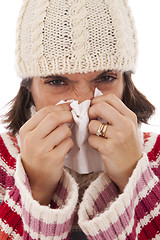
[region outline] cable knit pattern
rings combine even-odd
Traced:
[[[54,74],[75,73],[85,73],[93,71],[108,70],[135,71],[137,52],[137,43],[136,32],[133,18],[130,9],[126,0],[67,0],[63,1],[59,0],[28,0],[23,2],[18,22],[17,33],[17,45],[16,49],[17,65],[17,71],[20,77],[45,76]]]
[[[20,157],[17,139],[6,134],[0,136],[0,208],[0,239],[25,240],[37,240],[83,239],[83,234],[79,233],[80,239],[75,233],[70,235],[71,229],[77,231],[77,235],[80,229],[84,232],[88,239],[95,240],[105,239],[109,240],[120,239],[137,239],[141,240],[156,239],[160,239],[160,163],[160,135],[145,133],[144,137],[143,156],[139,161],[122,194],[120,194],[117,187],[108,177],[105,172],[99,172],[82,175],[68,169],[64,170],[64,174],[52,199],[50,206],[42,206],[32,198],[31,190],[27,176],[23,168]],[[76,225],[78,219],[79,229]]]
[[[72,52],[72,54],[78,56],[80,59],[89,49],[89,41],[88,43],[89,37],[89,33],[87,29],[87,12],[85,6],[85,0],[70,0],[70,21],[72,29],[71,32],[72,44],[71,48]]]

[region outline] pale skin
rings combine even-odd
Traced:
[[[122,103],[122,98],[125,85],[122,72],[112,71],[101,71],[84,74],[67,74],[44,78],[34,77],[30,91],[31,91],[37,112],[33,117],[24,124],[20,130],[21,152],[22,163],[29,179],[32,191],[33,198],[38,201],[43,205],[48,205],[63,174],[64,160],[66,154],[74,145],[72,140],[71,131],[66,124],[73,122],[71,111],[69,104],[55,105],[61,100],[75,99],[81,102],[91,98],[91,106],[89,110],[90,123],[88,127],[90,134],[88,140],[90,145],[100,153],[104,163],[107,175],[114,181],[122,193],[138,161],[142,156],[140,141],[138,136],[137,123],[137,116]],[[100,124],[98,117],[105,119],[109,124],[105,139],[96,135],[98,129]],[[96,86],[104,95],[94,98],[94,93]]]

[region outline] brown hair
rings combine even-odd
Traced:
[[[123,95],[123,101],[126,106],[137,115],[138,124],[139,123],[147,123],[149,119],[155,112],[155,108],[147,99],[135,86],[132,80],[131,76],[131,72],[125,72],[124,75],[125,87]]]
[[[31,117],[30,114],[30,108],[33,104],[33,100],[31,92],[30,93],[29,89],[31,86],[32,82],[32,78],[27,78],[22,80],[20,88],[16,97],[7,104],[10,105],[10,109],[4,117],[3,123],[6,124],[7,124],[6,127],[12,135],[15,135],[19,130],[24,123]]]
[[[5,116],[4,123],[7,124],[6,128],[8,129],[11,134],[15,135],[19,130],[24,123],[31,117],[30,114],[30,107],[34,104],[31,92],[29,90],[31,86],[32,82],[32,78],[25,78],[27,79],[23,79],[18,93],[16,97],[10,102],[11,106],[10,110]],[[131,78],[131,72],[125,72],[124,75],[125,87],[123,95],[123,101],[127,107],[131,110],[137,115],[138,123],[147,123],[152,114],[154,114],[155,110],[155,108],[146,98],[143,94],[138,91],[133,82]]]

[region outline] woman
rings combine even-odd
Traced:
[[[42,1],[24,0],[18,21],[16,54],[17,60],[17,71],[22,80],[20,89],[5,120],[8,125],[9,134],[2,134],[0,139],[1,173],[1,200],[0,213],[1,225],[0,239],[133,239],[158,239],[159,235],[160,205],[159,167],[160,137],[150,133],[140,134],[140,122],[146,122],[154,112],[154,107],[136,88],[131,79],[131,75],[135,70],[135,66],[137,55],[137,42],[134,22],[126,0],[101,1],[97,0]],[[76,139],[81,135],[83,129],[78,126],[79,132],[74,131],[76,114],[81,122],[81,114],[73,113],[74,108],[70,101],[75,104],[75,100],[79,102],[78,108],[83,110],[89,102],[84,114],[89,122],[87,126],[87,139],[85,138],[82,145],[77,145]],[[86,157],[87,165],[79,170],[79,165],[83,162],[82,155]],[[69,166],[65,162],[68,155]],[[98,96],[95,95],[98,90]]]

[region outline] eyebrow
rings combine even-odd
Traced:
[[[64,76],[57,74],[55,75],[51,75],[44,77],[40,77],[43,79],[50,79],[54,78],[54,80],[58,80],[62,79],[60,80],[72,81],[72,80],[65,76]],[[108,73],[113,74],[117,76],[117,73],[115,73],[110,70],[104,70],[103,72],[99,74],[93,79],[90,81],[94,81],[102,77],[106,74]]]

